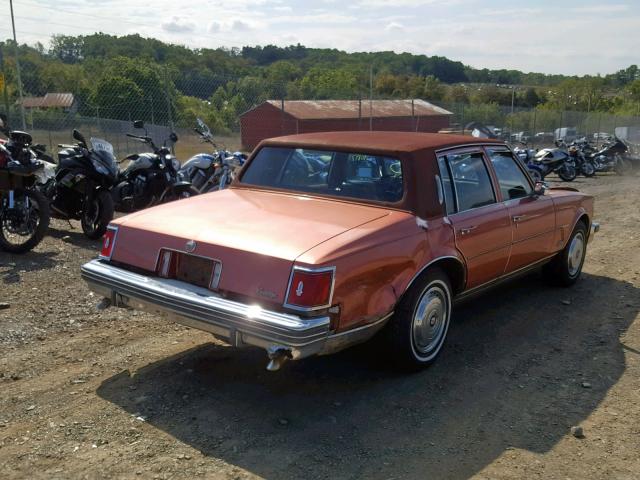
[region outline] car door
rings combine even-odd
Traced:
[[[445,203],[447,210],[447,218],[454,230],[456,247],[464,257],[467,267],[467,289],[484,284],[504,274],[511,246],[511,225],[507,207],[498,201],[486,163],[482,148],[448,152],[438,157]]]
[[[545,258],[553,253],[553,241],[555,226],[555,212],[553,202],[549,196],[536,195],[532,183],[523,170],[522,166],[509,150],[498,148],[487,148],[487,154],[490,160],[499,188],[501,198],[503,203],[508,209],[511,222],[512,234],[512,244],[510,258],[505,272],[509,273],[515,271]]]

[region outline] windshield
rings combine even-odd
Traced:
[[[114,175],[117,171],[117,165],[112,144],[103,139],[97,138],[92,137],[90,140],[92,147],[94,153],[103,165]]]
[[[403,196],[403,181],[401,161],[391,157],[352,152],[325,151],[296,148],[263,147],[248,166],[241,178],[241,183],[265,187],[284,189],[298,192],[392,203],[400,201]]]

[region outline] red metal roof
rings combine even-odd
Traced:
[[[23,101],[23,106],[26,108],[69,108],[73,105],[74,99],[74,95],[71,93],[48,93],[43,97],[26,97]]]
[[[370,114],[374,118],[392,117],[435,116],[452,115],[452,113],[442,108],[420,99],[413,100],[363,100],[284,100],[284,111],[297,119],[334,119],[369,118]],[[267,100],[268,103],[279,109],[283,106],[281,100]]]

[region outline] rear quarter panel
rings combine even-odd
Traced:
[[[337,330],[342,331],[371,323],[392,312],[400,298],[416,275],[434,258],[445,255],[457,255],[452,239],[451,228],[440,220],[429,223],[428,231],[418,225],[415,215],[392,211],[389,215],[347,232],[308,251],[296,260],[296,265],[311,266],[320,264],[336,266],[336,281],[334,289],[333,304],[340,306],[340,318]],[[436,248],[432,248],[430,238],[436,240]]]

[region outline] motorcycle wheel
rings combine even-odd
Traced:
[[[536,183],[544,181],[544,179],[542,175],[539,170],[535,169],[528,169],[530,175],[535,184]]]
[[[114,204],[111,196],[108,191],[100,190],[85,207],[81,217],[81,224],[84,234],[90,239],[94,240],[100,238],[106,231],[108,225],[113,218],[114,214]]]
[[[577,174],[576,168],[572,166],[568,165],[564,165],[564,166],[560,168],[557,172],[559,176],[563,181],[567,181],[568,182],[572,181],[576,178]]]
[[[581,173],[586,177],[592,177],[596,174],[596,170],[594,165],[590,162],[586,161],[582,163],[581,168]]]
[[[619,156],[615,165],[614,170],[618,175],[627,175],[631,173],[632,169],[632,167],[631,162]]]
[[[5,202],[8,198],[8,193],[3,193],[0,197],[0,250],[18,254],[27,252],[35,247],[44,237],[48,228],[50,220],[49,204],[45,196],[37,190],[25,189],[15,189],[14,194],[15,207],[10,210]]]
[[[193,186],[189,186],[187,189],[179,191],[172,187],[171,186],[169,190],[166,194],[162,196],[162,203],[165,203],[173,201],[178,200],[189,198],[199,194],[200,192]]]

